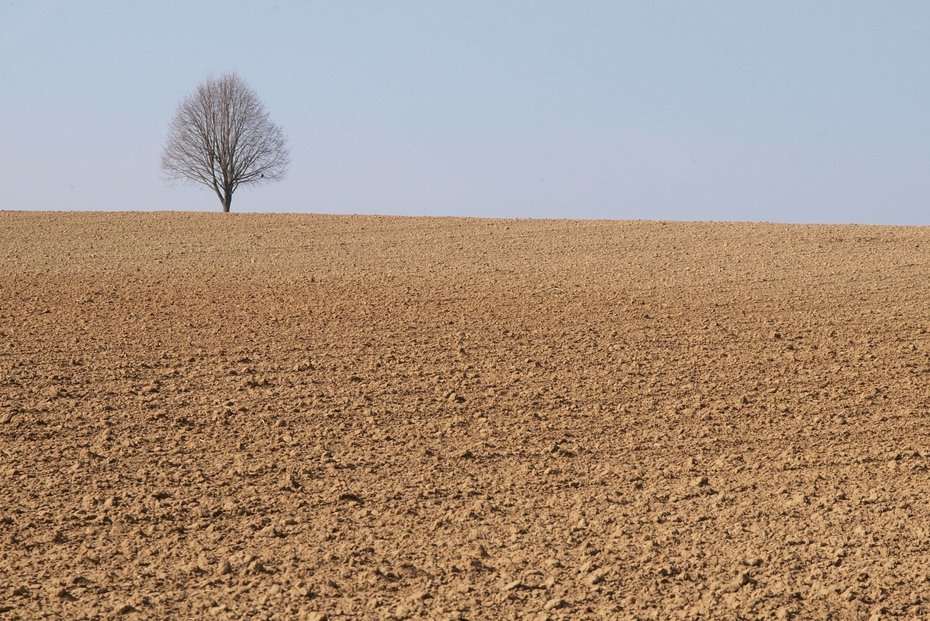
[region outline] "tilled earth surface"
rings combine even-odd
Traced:
[[[62,214],[6,212],[0,223],[0,619],[324,619],[544,619],[927,618],[930,614],[930,228],[694,223],[540,221],[215,214]]]

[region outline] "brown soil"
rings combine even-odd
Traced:
[[[0,214],[0,618],[318,619],[369,618],[523,619],[636,618],[921,618],[930,614],[930,228],[693,223],[534,221],[214,214]]]

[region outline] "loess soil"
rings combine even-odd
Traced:
[[[219,214],[80,214],[0,212],[0,619],[547,619],[928,618],[930,610],[930,228],[703,223],[547,221]]]

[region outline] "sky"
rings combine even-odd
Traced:
[[[205,79],[234,71],[256,91],[272,118],[287,134],[292,163],[283,182],[238,190],[232,211],[385,214],[496,217],[715,220],[842,223],[930,224],[930,3],[921,0],[545,1],[489,0],[155,1],[0,0],[0,210],[220,210],[220,203],[208,188],[167,182],[158,164],[170,121],[180,100]]]

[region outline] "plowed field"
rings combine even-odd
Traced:
[[[928,618],[930,606],[930,228],[699,223],[541,221],[221,214],[80,214],[0,212],[0,619],[402,619],[543,619]]]

